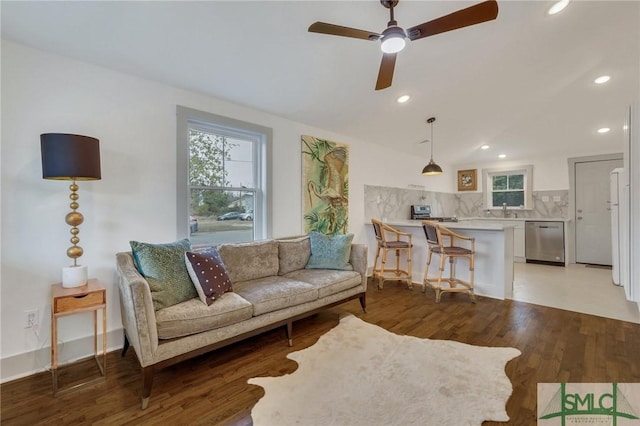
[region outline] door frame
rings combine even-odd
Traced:
[[[569,197],[568,214],[569,222],[567,228],[567,234],[565,244],[567,244],[567,249],[568,263],[576,263],[576,252],[575,248],[576,234],[575,202],[576,196],[575,180],[576,168],[576,163],[592,162],[614,160],[623,160],[623,153],[613,153],[611,154],[605,154],[589,156],[568,158],[569,186]]]

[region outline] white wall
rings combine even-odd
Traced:
[[[2,63],[1,230],[1,343],[1,381],[44,369],[50,362],[48,350],[50,343],[50,285],[60,280],[61,267],[71,263],[65,253],[71,235],[63,217],[69,211],[68,182],[42,180],[39,135],[46,132],[75,133],[96,137],[101,141],[102,181],[80,182],[80,210],[86,218],[81,226],[80,245],[86,250],[80,262],[89,266],[90,276],[98,278],[107,286],[109,346],[118,347],[121,327],[117,289],[114,283],[115,252],[129,250],[129,241],[169,242],[176,238],[175,174],[176,128],[176,105],[181,105],[273,128],[273,237],[301,233],[300,134],[307,134],[350,144],[350,231],[356,234],[355,241],[365,243],[364,184],[403,187],[413,184],[435,191],[453,191],[452,176],[426,177],[419,175],[426,159],[411,157],[325,130],[294,122],[249,108],[29,48],[12,42],[2,41]],[[89,314],[62,318],[59,334],[62,361],[79,355],[70,353],[74,343],[92,334]],[[39,309],[40,325],[37,334],[23,327],[25,310]],[[78,354],[87,355],[91,349],[87,347]]]
[[[569,176],[567,160],[568,157],[564,156],[547,157],[541,156],[522,160],[515,161],[505,160],[500,160],[493,162],[462,165],[456,168],[457,170],[472,169],[477,169],[478,185],[478,192],[482,192],[482,169],[487,168],[502,168],[506,169],[513,168],[524,165],[533,165],[533,191],[561,190],[569,190]],[[457,175],[451,176],[453,185],[457,188]]]

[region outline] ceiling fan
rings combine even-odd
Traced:
[[[411,27],[406,30],[398,26],[394,16],[394,8],[400,0],[380,0],[381,4],[390,10],[390,20],[386,28],[381,34],[368,31],[321,22],[315,22],[307,30],[311,32],[375,41],[381,40],[381,48],[383,52],[382,60],[375,89],[380,90],[391,86],[396,59],[396,54],[404,48],[407,38],[411,41],[495,19],[498,14],[498,6],[496,0],[489,0],[457,11],[445,16]]]

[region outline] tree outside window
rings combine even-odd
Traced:
[[[509,209],[531,209],[533,205],[533,166],[529,165],[526,165],[511,169],[483,169],[483,177],[484,209],[502,209],[505,205]]]
[[[269,192],[270,168],[268,163],[271,153],[272,129],[254,124],[189,108],[177,106],[177,228],[179,237],[188,236],[193,244],[216,244],[226,242],[245,242],[269,237]]]
[[[524,206],[525,191],[524,188],[524,175],[520,174],[515,174],[511,175],[496,175],[492,176],[492,202],[493,206],[502,206],[506,204],[507,207],[517,207]]]

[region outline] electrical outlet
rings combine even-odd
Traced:
[[[25,324],[24,328],[32,328],[38,325],[38,311],[39,310],[35,309],[33,310],[29,310],[25,311]]]

